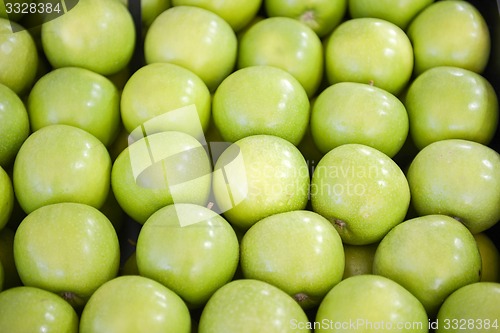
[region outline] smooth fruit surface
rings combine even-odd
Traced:
[[[345,264],[344,272],[342,280],[352,276],[366,274],[372,274],[373,261],[377,247],[378,247],[378,242],[373,244],[365,245],[354,245],[344,244]]]
[[[479,233],[474,235],[481,257],[482,261],[482,267],[481,282],[500,282],[500,253],[497,246],[489,236],[485,233]]]

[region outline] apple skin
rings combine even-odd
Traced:
[[[241,244],[241,256],[240,263],[245,278],[261,280],[276,286],[294,298],[304,309],[311,308],[319,304],[328,291],[341,280],[344,270],[344,254],[341,237],[329,221],[314,212],[306,211],[291,211],[266,217],[255,224],[244,234]]]
[[[293,75],[301,84],[309,97],[312,97],[316,92],[321,82],[323,74],[323,49],[322,42],[313,30],[295,19],[284,17],[272,17],[261,20],[248,29],[244,35],[240,38],[237,66],[241,68],[259,65],[265,65],[274,66],[282,69]]]
[[[499,111],[498,100],[493,86],[482,76],[476,73],[462,68],[446,66],[437,66],[429,69],[417,77],[410,85],[404,101],[410,121],[410,132],[413,141],[420,150],[432,142],[448,139],[461,139],[473,141],[488,145],[492,139],[498,126]]]
[[[234,72],[223,81],[213,96],[212,109],[214,122],[224,140],[230,142],[234,142],[247,136],[260,134],[273,135],[286,139],[295,145],[299,144],[305,133],[308,125],[310,104],[307,94],[301,84],[290,74],[284,70],[276,67],[262,65],[243,68]]]
[[[30,92],[27,105],[32,132],[51,124],[63,124],[75,126],[87,131],[99,139],[105,146],[109,146],[117,136],[120,123],[120,111],[119,107],[120,95],[114,84],[104,76],[83,68],[67,67],[53,70],[37,81]]]
[[[130,62],[135,46],[135,29],[132,17],[126,6],[119,1],[111,0],[80,0],[76,6],[69,12],[42,25],[41,38],[44,52],[51,65],[55,68],[72,66],[77,67],[82,67],[103,75],[108,75],[116,73],[123,69]]]
[[[487,24],[481,14],[473,5],[466,1],[454,0],[450,1],[437,1],[430,5],[417,15],[407,28],[407,33],[413,45],[415,58],[414,75],[418,75],[430,68],[438,66],[452,66],[464,68],[478,73],[482,72],[486,66],[489,58],[490,48],[490,36]]]
[[[481,278],[480,282],[500,282],[500,253],[497,247],[490,237],[485,233],[474,234],[474,237],[478,246],[479,251],[481,255],[482,263],[482,271]]]
[[[486,282],[478,282],[464,286],[457,290],[448,297],[442,305],[438,313],[437,318],[439,325],[436,331],[437,333],[476,332],[497,332],[500,324],[500,314],[498,308],[498,304],[500,304],[500,283]]]
[[[293,18],[305,24],[315,31],[318,36],[322,38],[329,34],[342,20],[347,10],[347,0],[266,0],[264,2],[266,14],[270,17],[281,16]]]
[[[4,228],[8,222],[13,210],[14,206],[14,192],[11,180],[9,176],[5,170],[0,166],[0,230]]]
[[[191,332],[191,320],[188,308],[179,296],[169,289],[157,282],[142,276],[121,276],[113,279],[105,283],[94,292],[83,310],[80,321],[80,333],[100,332],[115,333],[158,332],[170,332],[187,333]]]
[[[238,332],[242,333],[259,332],[273,333],[284,332],[311,332],[306,327],[291,328],[292,323],[305,325],[308,321],[306,314],[295,300],[283,291],[272,285],[262,281],[250,279],[242,279],[229,282],[216,291],[204,308],[201,314],[198,333]]]
[[[377,247],[378,247],[378,242],[373,244],[365,245],[354,245],[344,244],[345,264],[344,273],[342,279],[357,275],[372,274],[373,261]]]
[[[225,217],[234,227],[246,230],[260,220],[271,215],[305,208],[308,200],[309,186],[309,172],[307,164],[299,150],[289,142],[279,137],[267,135],[257,135],[244,138],[236,142],[224,151],[218,159],[214,167],[213,184],[213,189],[215,200]]]
[[[168,9],[158,16],[152,24],[145,36],[144,47],[145,60],[147,64],[159,62],[173,63],[188,69],[200,77],[205,83],[210,91],[214,91],[223,79],[231,73],[236,63],[237,51],[237,38],[231,26],[217,14],[203,8],[190,6],[176,6]]]
[[[31,134],[21,147],[14,162],[13,177],[13,184],[17,199],[21,207],[27,214],[44,205],[61,202],[77,202],[87,204],[97,208],[102,206],[108,195],[110,184],[111,160],[106,148],[96,137],[81,129],[67,125],[58,124],[47,126]]]
[[[78,333],[79,319],[76,312],[67,302],[57,295],[45,290],[33,287],[25,286],[19,286],[0,293],[0,330],[3,332],[15,333],[34,332],[47,332]]]
[[[420,151],[410,164],[407,175],[412,197],[412,205],[418,215],[441,214],[448,215],[459,220],[474,234],[487,230],[500,220],[500,162],[500,155],[492,149],[479,143],[457,139],[450,139],[432,143]]]
[[[361,332],[365,333],[374,332],[428,332],[428,317],[422,305],[412,294],[397,283],[385,277],[367,274],[350,277],[342,281],[331,289],[318,308],[315,321],[322,324],[314,332]],[[397,325],[411,325],[411,329],[400,329]]]
[[[441,215],[427,215],[408,220],[393,228],[381,241],[376,251],[373,266],[373,273],[387,277],[400,284],[418,298],[425,308],[428,314],[432,318],[436,315],[439,308],[448,295],[462,286],[479,281],[481,274],[481,257],[474,237],[464,225],[449,216]]]
[[[347,143],[355,143],[368,145],[392,157],[401,149],[407,137],[409,125],[407,112],[404,105],[397,97],[382,89],[362,83],[348,82],[341,82],[328,87],[319,94],[312,108],[310,125],[312,135],[317,147],[325,154],[334,148]]]
[[[113,226],[106,216],[93,207],[77,203],[59,203],[42,207],[29,214],[19,225],[14,238],[14,259],[20,277],[24,285],[41,288],[55,293],[63,297],[76,308],[83,306],[95,290],[105,282],[115,277],[118,272],[120,257],[120,252],[118,238]]]
[[[325,52],[325,70],[329,84],[347,81],[370,84],[383,89],[395,95],[401,92],[410,80],[413,69],[413,49],[409,39],[403,30],[394,24],[384,20],[373,18],[359,18],[346,21],[341,24],[331,33],[326,41]]]
[[[385,154],[368,146],[357,144],[345,144],[329,151],[319,162],[313,172],[311,184],[311,201],[313,211],[327,218],[335,227],[345,243],[353,245],[366,245],[380,241],[393,227],[403,221],[408,210],[410,199],[410,190],[404,174],[397,164]]]

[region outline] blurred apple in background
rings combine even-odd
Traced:
[[[479,233],[474,235],[481,257],[482,261],[482,267],[481,282],[500,282],[500,254],[498,248],[492,240],[487,233]]]
[[[282,69],[293,75],[301,84],[309,97],[313,96],[316,92],[321,82],[323,75],[323,49],[321,41],[312,29],[296,20],[284,17],[273,17],[264,19],[250,27],[240,39],[237,66],[241,68],[259,65],[265,65],[274,66]]]
[[[5,170],[0,166],[0,230],[4,228],[7,223],[8,222],[13,210],[15,197],[14,196],[14,192],[11,180],[9,176]]]
[[[150,27],[152,23],[160,14],[166,10],[171,7],[171,0],[140,0],[141,9],[141,17],[144,33]],[[126,5],[129,5],[128,0],[122,0],[120,1]]]
[[[8,227],[4,227],[0,232],[0,260],[2,264],[3,268],[4,279],[3,284],[3,290],[18,286],[22,284],[15,265],[13,249],[14,240],[15,232]]]
[[[219,16],[208,10],[199,7],[187,6],[177,6],[168,9],[158,16],[150,27],[145,37],[144,48],[145,59],[147,64],[162,62],[172,63],[184,67],[199,76],[205,83],[210,91],[214,91],[223,79],[231,73],[236,63],[237,51],[237,40],[234,32],[230,25]]]
[[[352,276],[366,274],[372,274],[373,261],[377,247],[378,247],[378,242],[373,244],[365,245],[355,245],[343,244],[344,248],[345,260],[345,267],[343,276],[342,280]]]

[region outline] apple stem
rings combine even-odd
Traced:
[[[371,86],[374,86],[374,80],[370,80],[368,84]]]
[[[334,219],[334,223],[340,228],[343,229],[346,225],[346,223],[342,220],[338,219]]]
[[[304,302],[305,301],[309,299],[309,296],[307,294],[303,293],[298,293],[293,296],[293,297],[299,304]]]

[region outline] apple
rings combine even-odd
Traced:
[[[357,275],[372,274],[372,270],[373,262],[378,243],[366,245],[354,245],[344,244],[345,264],[344,273],[342,279]]]
[[[158,332],[191,332],[191,320],[189,311],[186,305],[179,296],[159,283],[145,277],[137,276],[124,276],[115,278],[105,283],[94,292],[83,310],[80,321],[80,333],[100,332],[115,333]]]
[[[266,0],[264,2],[266,14],[270,17],[282,16],[296,19],[305,24],[315,31],[318,36],[322,38],[329,34],[343,19],[347,9],[347,0]]]
[[[8,87],[0,83],[0,166],[5,168],[11,165],[22,144],[30,134],[30,126],[28,114],[24,104],[17,94]]]
[[[481,14],[473,5],[466,1],[453,0],[449,1],[437,1],[427,7],[415,17],[407,29],[407,33],[413,45],[415,58],[414,74],[419,75],[429,68],[439,66],[452,66],[464,68],[478,73],[482,72],[486,66],[489,58],[490,48],[490,36],[487,24]]]
[[[140,275],[137,265],[136,255],[136,251],[133,251],[123,264],[120,269],[120,275],[124,276],[129,275]]]
[[[309,186],[309,172],[307,164],[299,150],[289,142],[279,137],[268,135],[254,135],[239,140],[225,150],[218,159],[214,167],[213,184],[213,190],[216,203],[225,217],[234,227],[246,230],[260,220],[271,215],[305,208],[308,200]]]
[[[272,285],[262,281],[250,279],[243,279],[230,281],[215,292],[202,311],[199,323],[199,333],[237,332],[243,333],[258,332],[274,333],[283,332],[311,332],[305,327],[308,319],[304,311],[296,301],[283,291]]]
[[[13,250],[15,233],[13,230],[8,227],[4,227],[0,232],[0,261],[2,265],[4,277],[3,282],[3,290],[19,286],[22,284],[15,265]]]
[[[376,251],[373,264],[373,273],[387,277],[400,284],[414,295],[422,303],[430,317],[434,317],[446,297],[462,286],[479,281],[481,274],[481,257],[475,239],[465,226],[453,218],[443,215],[427,215],[408,220],[393,228],[381,241]]]
[[[180,66],[167,63],[156,63],[144,66],[137,70],[125,84],[121,97],[121,116],[124,127],[131,134],[140,126],[145,124],[148,134],[171,130],[183,131],[195,137],[199,137],[201,125],[201,131],[206,131],[208,127],[211,113],[211,98],[209,90],[201,79],[194,73]],[[194,106],[196,113],[191,115],[186,108],[184,113],[178,109],[190,106]],[[176,110],[176,113],[169,113]],[[194,119],[187,118],[192,116]]]
[[[367,0],[348,0],[348,6],[350,17],[355,18],[370,17],[383,19],[395,24],[404,30],[405,30],[410,22],[424,9],[436,0],[400,0],[396,1],[386,0],[373,1]]]
[[[247,136],[262,134],[278,136],[289,141],[294,145],[298,145],[305,134],[308,124],[310,103],[306,92],[300,83],[290,74],[284,70],[273,66],[261,65],[243,68],[234,72],[223,81],[216,91],[213,97],[212,110],[214,122],[225,141],[234,142]]]
[[[140,4],[142,25],[145,31],[150,27],[152,23],[156,18],[159,15],[166,10],[171,7],[171,0],[141,0]],[[128,6],[129,4],[128,0],[121,0],[121,2]]]
[[[213,12],[199,7],[189,6],[176,6],[166,10],[155,19],[146,34],[144,44],[145,59],[147,64],[159,62],[173,63],[188,69],[200,77],[205,83],[210,91],[214,91],[223,79],[232,72],[236,62],[237,52],[237,38],[231,26],[222,18]]]
[[[22,145],[14,162],[13,177],[13,184],[17,199],[21,207],[27,214],[44,205],[61,202],[77,202],[87,204],[97,208],[102,206],[108,195],[110,184],[111,160],[106,148],[96,137],[81,129],[67,125],[57,124],[44,127],[30,135]]]
[[[14,192],[11,180],[9,176],[5,170],[0,166],[0,230],[4,228],[8,222],[13,210],[14,204]]]
[[[351,82],[341,82],[328,87],[319,94],[312,108],[310,125],[313,138],[316,145],[324,154],[332,149],[344,144],[351,143],[363,144],[374,148],[393,158],[399,151],[407,138],[409,125],[407,112],[404,105],[397,97],[384,90],[368,84]]]
[[[63,297],[76,308],[82,307],[95,290],[105,282],[115,277],[118,273],[120,254],[118,238],[113,226],[106,216],[94,207],[78,203],[59,203],[42,207],[32,212],[22,221],[17,230],[14,239],[14,259],[20,277],[24,285],[41,288],[55,293]]]
[[[113,165],[111,175],[111,183],[113,192],[117,201],[127,215],[140,224],[144,224],[151,215],[161,208],[174,203],[192,203],[202,205],[207,204],[211,186],[211,162],[203,146],[193,137],[182,132],[168,131],[149,135],[131,144],[118,156]]]
[[[126,6],[118,0],[80,0],[72,10],[61,16],[42,25],[41,38],[44,52],[51,65],[55,68],[72,66],[77,67],[82,67],[103,75],[108,75],[116,73],[127,66],[132,57],[135,46],[135,29],[132,17]]]
[[[433,142],[446,139],[463,139],[477,142],[487,145],[493,138],[498,125],[499,109],[497,96],[493,87],[484,77],[476,73],[462,68],[446,66],[438,66],[429,69],[421,74],[411,83],[405,98],[405,104],[410,122],[410,133],[415,144],[420,149]]]
[[[208,208],[192,204],[185,204],[181,203],[167,206],[159,210],[148,219],[140,231],[137,243],[136,253],[137,265],[140,275],[150,278],[161,283],[179,295],[191,309],[202,307],[214,292],[232,279],[238,265],[239,251],[239,244],[235,233],[230,224],[218,214]]]
[[[78,332],[79,319],[74,309],[64,300],[60,297],[48,291],[34,287],[22,286],[3,291],[0,295],[0,330],[3,332],[15,333],[36,332],[53,332],[76,333]]]
[[[24,28],[16,23],[0,17],[0,83],[8,87],[19,95],[25,94],[29,89],[35,80],[38,64],[38,52],[34,40],[28,31],[22,29]]]
[[[316,326],[314,332],[423,332],[428,332],[428,317],[421,303],[408,291],[396,282],[381,276],[371,275],[359,275],[345,279],[331,289],[319,306],[314,322]]]
[[[325,50],[325,71],[329,84],[347,81],[371,84],[396,95],[402,91],[409,81],[413,70],[413,49],[409,39],[403,30],[394,24],[384,20],[375,18],[359,18],[348,20],[338,26],[331,34],[326,41]]]
[[[439,310],[437,317],[438,327],[436,331],[438,333],[446,332],[450,333],[455,332],[497,332],[500,326],[500,314],[498,308],[500,301],[500,283],[486,282],[477,282],[460,288],[450,295],[444,302]]]
[[[371,244],[379,241],[395,226],[404,220],[410,203],[410,190],[404,174],[397,164],[385,154],[371,147],[359,144],[345,144],[329,151],[315,167],[312,177],[311,186],[311,201],[313,211],[327,218],[335,227],[346,244],[357,245]]]
[[[284,17],[270,17],[262,20],[256,23],[246,31],[240,40],[237,64],[238,68],[242,68],[259,65],[265,65],[274,66],[282,69],[293,75],[301,84],[309,97],[312,97],[316,92],[321,82],[323,74],[323,49],[322,42],[313,30],[295,19]]]
[[[432,143],[420,151],[408,167],[407,177],[410,187],[412,199],[412,204],[418,215],[442,214],[451,216],[462,222],[474,234],[487,230],[500,220],[500,159],[500,155],[492,149],[482,144],[470,141],[457,139],[449,139]]]
[[[117,136],[120,123],[120,95],[114,84],[107,78],[84,68],[72,67],[66,67],[53,70],[38,80],[34,85],[29,95],[27,106],[32,132],[51,124],[63,124],[75,126],[87,131],[99,139],[105,146],[109,146]]]
[[[246,27],[257,14],[263,1],[261,0],[183,0],[172,0],[172,6],[195,6],[203,8],[213,12],[225,20],[232,28],[236,33],[245,27]]]
[[[265,218],[256,223],[244,234],[241,244],[241,257],[240,262],[244,278],[261,280],[276,286],[294,298],[305,309],[311,308],[319,304],[328,291],[341,280],[344,270],[344,252],[341,239],[337,231],[328,220],[313,212],[301,210],[276,214]]]
[[[480,282],[500,282],[500,255],[499,251],[497,247],[490,237],[485,233],[478,233],[474,235],[481,257],[482,261],[482,271],[481,278]]]

